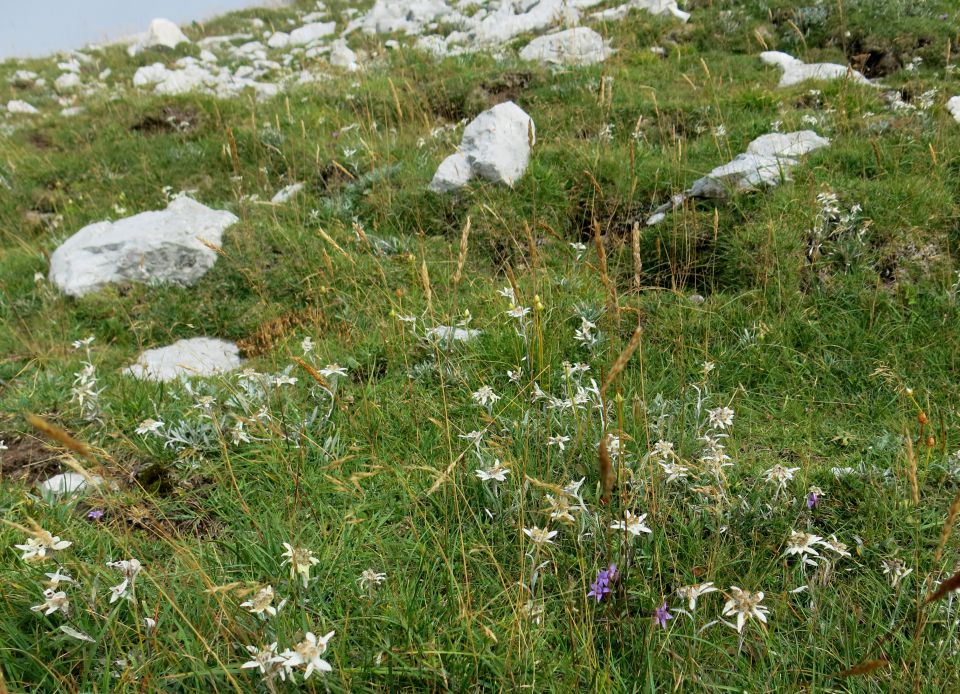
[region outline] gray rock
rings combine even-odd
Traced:
[[[174,48],[181,43],[190,43],[189,39],[184,35],[177,25],[166,19],[158,18],[151,21],[148,31],[144,34],[138,37],[136,41],[128,47],[128,55],[135,56],[149,48],[158,47]]]
[[[218,254],[204,242],[219,247],[224,230],[239,220],[230,212],[211,209],[187,197],[181,197],[172,201],[165,210],[145,212],[113,222],[103,221],[86,226],[64,242],[51,256],[49,280],[70,296],[81,296],[110,284],[123,281],[139,281],[157,283],[193,284],[214,265]]]
[[[214,338],[200,337],[181,340],[167,346],[144,351],[133,365],[124,370],[124,373],[140,379],[166,382],[182,378],[211,376],[230,371],[239,367],[241,363],[238,348],[234,343]]]
[[[947,109],[956,121],[960,122],[960,96],[954,96],[949,99],[946,103],[946,107]]]
[[[304,188],[304,183],[298,182],[289,185],[280,190],[272,197],[271,202],[275,204],[281,204],[289,201]]]
[[[84,476],[76,472],[71,471],[55,475],[39,483],[37,487],[43,497],[50,499],[90,490],[90,484]],[[89,475],[95,486],[99,486],[104,481],[101,477],[94,475]]]
[[[686,199],[695,198],[724,199],[738,193],[777,185],[784,180],[789,180],[789,171],[799,163],[798,157],[830,144],[828,140],[809,130],[786,133],[771,133],[758,137],[749,144],[746,152],[742,153],[726,164],[716,167],[705,176],[695,181],[689,189],[683,193],[672,197],[670,201],[655,210],[646,220],[646,225],[651,226],[663,221],[667,211],[679,207]]]
[[[785,53],[777,51],[765,51],[760,54],[760,58],[765,64],[778,66],[784,71],[778,86],[783,87],[790,86],[808,80],[830,80],[846,78],[848,74],[853,81],[865,84],[872,84],[862,74],[844,65],[829,63],[817,63],[807,64]]]
[[[316,40],[333,34],[336,28],[336,22],[329,22],[325,23],[313,23],[302,26],[292,31],[289,35],[289,45],[306,45]]]
[[[603,62],[612,52],[605,44],[602,36],[588,27],[577,27],[555,33],[537,37],[521,50],[519,54],[522,59],[547,63],[574,65],[587,65]]]
[[[531,118],[515,103],[509,101],[497,105],[481,113],[464,128],[460,149],[472,166],[474,174],[496,183],[504,183],[511,186],[522,176],[528,165],[531,147],[535,142],[535,127]]]

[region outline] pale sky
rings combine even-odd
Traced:
[[[268,3],[255,0],[0,0],[0,60],[10,57],[38,57],[61,50],[79,49],[88,43],[98,43],[145,31],[153,18],[163,17],[180,24],[211,17],[229,11]]]

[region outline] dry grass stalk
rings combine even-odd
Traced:
[[[619,307],[616,289],[609,277],[607,263],[607,259],[599,223],[595,219],[593,222],[594,238],[598,254],[598,263],[601,276],[601,280],[607,290],[609,297],[609,309],[616,319],[619,320]]]
[[[291,359],[307,372],[319,385],[329,391],[332,390],[330,384],[325,380],[321,374],[308,363],[302,359],[296,356],[292,356]]]
[[[950,593],[956,590],[960,589],[960,572],[957,572],[951,577],[943,582],[935,592],[931,594],[925,599],[924,604],[929,604],[944,598]]]
[[[353,264],[355,264],[354,259],[342,248],[335,241],[322,227],[318,227],[318,233],[321,237],[349,260]]]
[[[540,264],[539,254],[536,246],[536,242],[531,229],[528,223],[524,220],[524,229],[526,237],[527,237],[528,249],[531,264],[534,269],[538,268]]]
[[[887,665],[888,661],[883,658],[879,659],[864,661],[850,668],[839,673],[835,676],[845,678],[863,675],[878,669]]]
[[[913,504],[918,505],[920,500],[919,495],[919,489],[917,473],[917,461],[911,438],[908,433],[906,437],[907,472],[911,486],[911,493]]]
[[[48,422],[39,416],[28,414],[26,418],[27,423],[48,437],[56,441],[66,448],[93,462],[97,462],[96,458],[89,447],[85,444],[79,441],[62,429]]]
[[[603,431],[598,448],[598,455],[599,473],[602,491],[600,499],[603,504],[609,503],[611,498],[614,484],[614,476],[612,462],[606,444],[606,433]]]
[[[465,264],[468,248],[468,242],[471,225],[471,218],[468,216],[461,233],[458,258],[456,270],[452,280],[455,285],[461,281],[463,269]]]
[[[622,371],[640,345],[642,338],[642,326],[638,324],[629,342],[619,355],[611,367],[603,384],[600,390],[602,399],[606,401],[606,393],[609,387]]]
[[[632,250],[634,269],[634,290],[638,293],[641,289],[642,258],[640,248],[640,237],[641,235],[639,223],[635,221],[632,228]]]
[[[422,260],[420,268],[420,278],[423,285],[427,307],[427,311],[432,313],[433,308],[432,305],[432,292],[428,269],[425,257]]]
[[[944,524],[935,554],[934,564],[939,564],[942,558],[943,552],[948,541],[952,533],[955,522],[960,512],[960,490],[958,490],[948,510],[947,517]]]

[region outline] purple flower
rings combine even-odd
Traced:
[[[617,582],[619,578],[619,574],[616,565],[611,563],[607,569],[603,569],[598,571],[597,579],[591,585],[591,590],[586,597],[595,597],[598,603],[602,601],[603,597],[611,593],[611,586]]]
[[[653,622],[663,628],[667,628],[667,621],[674,617],[669,613],[666,601],[664,601],[663,604],[654,611]]]
[[[87,512],[87,518],[91,520],[99,520],[104,515],[104,511],[101,509],[95,509]]]
[[[815,491],[810,491],[807,498],[806,502],[808,509],[812,509],[818,505],[820,499],[818,495]]]

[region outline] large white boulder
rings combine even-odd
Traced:
[[[39,483],[37,487],[43,497],[49,499],[53,499],[63,496],[88,491],[90,487],[90,480],[96,487],[103,483],[103,478],[90,474],[89,479],[79,473],[70,471],[55,475]]]
[[[956,121],[960,122],[960,96],[954,96],[949,99],[946,103],[946,107]]]
[[[605,44],[602,35],[587,27],[577,27],[555,33],[537,37],[521,50],[519,55],[522,59],[547,63],[575,65],[587,65],[602,62],[612,53]]]
[[[135,56],[149,48],[158,47],[174,48],[181,43],[190,43],[190,41],[183,33],[176,24],[166,19],[158,18],[151,21],[148,31],[144,34],[138,37],[136,41],[128,47],[128,55]]]
[[[338,39],[332,43],[329,57],[329,61],[331,65],[351,72],[359,70],[356,53],[348,46],[346,40],[342,39]]]
[[[683,22],[689,21],[690,14],[679,9],[676,0],[632,0],[616,7],[593,13],[591,18],[609,21],[623,19],[633,8],[662,16],[670,15]]]
[[[481,113],[465,127],[458,152],[448,157],[442,162],[430,184],[430,189],[439,192],[448,192],[459,188],[475,175],[496,183],[504,183],[511,186],[522,176],[528,165],[531,146],[535,143],[535,127],[532,119],[515,103],[509,101],[497,105]]]
[[[230,212],[211,209],[187,197],[180,197],[170,202],[166,210],[145,212],[113,222],[101,221],[84,227],[64,242],[51,256],[49,279],[69,296],[81,296],[110,284],[123,281],[138,281],[157,283],[193,284],[214,265],[218,254],[206,244],[220,246],[224,230],[239,220]]]
[[[241,363],[238,347],[233,342],[205,337],[198,337],[179,341],[167,346],[144,351],[133,365],[124,370],[124,373],[140,379],[166,382],[181,378],[211,376],[227,372],[239,367]]]
[[[528,165],[531,147],[535,142],[535,126],[531,117],[511,100],[497,105],[481,113],[465,127],[460,148],[470,163],[474,174],[496,183],[504,183],[511,186],[522,176]]]
[[[784,71],[778,86],[783,87],[790,86],[808,80],[820,80],[824,81],[845,78],[849,75],[852,80],[864,84],[871,84],[860,72],[844,65],[829,63],[815,63],[807,64],[788,54],[777,51],[767,51],[760,54],[760,58],[765,64],[778,66]]]
[[[6,107],[8,113],[15,114],[28,114],[31,115],[40,113],[33,105],[21,100],[11,100],[7,102]]]

